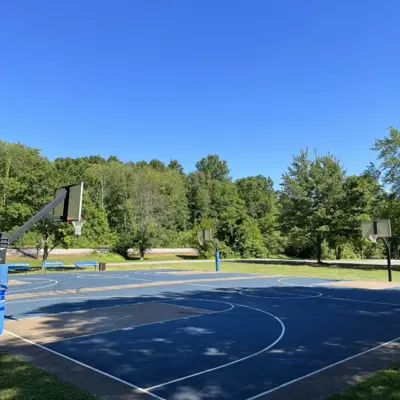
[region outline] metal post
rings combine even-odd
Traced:
[[[9,237],[7,232],[2,232],[0,235],[0,335],[2,334],[4,325],[4,317],[5,297],[6,291],[8,287],[8,266],[3,264],[7,263],[6,262],[7,250],[9,243]]]
[[[386,238],[382,238],[384,242],[386,250],[387,261],[388,273],[388,281],[391,282],[392,282],[392,278],[391,261],[391,257],[390,244]]]
[[[220,258],[218,249],[215,253],[216,270],[216,272],[219,272],[220,270]]]
[[[211,243],[214,245],[215,249],[215,258],[216,268],[216,272],[219,272],[220,268],[220,261],[219,248],[217,243],[212,240],[211,239]]]
[[[24,233],[28,230],[35,224],[42,219],[53,209],[59,204],[65,200],[67,194],[66,190],[56,198],[50,202],[45,206],[28,221],[21,227],[16,230],[10,237],[8,243],[11,244],[16,240]]]

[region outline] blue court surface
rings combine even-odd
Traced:
[[[67,357],[136,390],[146,398],[185,400],[208,399],[288,399],[288,394],[279,396],[281,390],[313,375],[317,386],[319,373],[335,366],[345,364],[399,339],[400,290],[373,290],[331,287],[326,279],[303,278],[231,273],[207,273],[161,269],[133,271],[50,273],[35,275],[11,275],[6,301],[6,329],[9,334],[49,350],[59,357]]]

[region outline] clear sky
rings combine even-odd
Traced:
[[[388,126],[400,127],[400,0],[167,0],[14,0],[2,2],[0,16],[0,139],[21,142],[41,149],[48,158],[97,154],[104,156],[115,155],[123,160],[178,159],[189,172],[197,160],[210,153],[216,153],[227,160],[234,178],[261,173],[272,177],[277,183],[295,153],[306,146],[322,154],[329,151],[338,157],[350,173],[360,173],[376,156],[370,149],[375,138],[385,136]]]

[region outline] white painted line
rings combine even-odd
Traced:
[[[10,300],[6,301],[6,304],[13,304],[29,302],[51,301],[55,300],[76,299],[90,299],[111,298],[117,298],[115,299],[124,298],[137,298],[142,296],[140,295],[136,296],[128,295],[117,295],[119,296],[111,295],[101,295],[93,296],[90,295],[86,296],[74,296],[56,297],[35,299],[15,300]],[[156,297],[158,296],[154,296],[152,297]]]
[[[218,314],[221,313],[232,310],[235,306],[229,303],[231,307],[227,309],[219,311],[209,313],[205,313],[192,316],[187,316],[173,319],[163,320],[142,324],[130,326],[131,327],[112,329],[110,330],[93,333],[82,335],[80,335],[51,342],[46,342],[46,345],[54,343],[58,343],[71,340],[85,338],[98,335],[107,334],[112,332],[116,332],[122,330],[133,330],[133,329],[151,325],[162,324],[166,322],[172,322],[185,319],[189,319],[199,317]],[[194,309],[191,307],[186,307],[177,305],[177,307],[181,307]],[[167,304],[169,303],[164,303]]]
[[[336,297],[326,296],[326,295],[321,298],[321,299],[326,300],[332,300],[345,301],[361,303],[374,304],[381,305],[400,306],[400,303],[383,302],[364,300],[352,299],[348,298]],[[299,286],[285,281],[290,278],[282,278],[277,281],[285,285],[290,286]],[[318,282],[320,283],[316,283],[308,285],[308,287],[315,287],[315,285],[320,285],[325,283],[323,282]],[[331,281],[326,281],[326,283],[329,283],[333,281]],[[330,289],[334,289],[329,287],[326,289]]]
[[[362,352],[356,354],[322,368],[321,368],[310,373],[282,384],[264,392],[260,393],[255,396],[245,399],[248,400],[254,400],[283,388],[312,376],[320,372],[322,372],[333,367],[341,364],[363,355],[400,340],[400,337],[397,338]]]
[[[206,287],[210,287],[216,289],[233,289],[231,290],[224,290],[223,294],[224,293],[238,293],[238,290],[235,290],[235,288],[229,288],[231,287],[226,288],[222,286],[217,286],[204,284],[186,283],[182,283],[181,285],[199,286]]]
[[[310,292],[317,293],[317,295],[315,296],[301,296],[294,294],[289,294],[294,297],[276,296],[262,296],[245,294],[243,290],[238,293],[243,296],[250,297],[262,298],[267,299],[291,300],[305,299],[316,298],[323,296],[323,294],[319,292],[313,291],[308,291]],[[274,293],[280,293],[273,290],[270,290]],[[305,291],[302,293],[306,293]]]
[[[52,283],[36,287],[31,287],[19,290],[11,290],[7,291],[7,295],[11,295],[16,293],[19,292],[32,292],[35,290],[44,288],[57,285],[59,281],[55,280],[47,279],[47,281],[51,281]]]
[[[18,280],[34,280],[49,281],[53,279],[45,278],[39,278],[27,277],[23,277],[20,279]]]
[[[172,384],[178,382],[197,376],[201,375],[221,369],[239,363],[257,356],[267,351],[277,344],[281,340],[285,333],[285,326],[281,319],[276,316],[275,315],[260,309],[242,304],[232,303],[233,305],[250,309],[266,314],[274,318],[281,326],[281,332],[278,338],[272,343],[266,347],[254,353],[244,357],[228,363],[212,368],[208,369],[189,375],[166,382],[145,389],[147,390],[152,390]],[[192,299],[195,300],[202,301],[219,302],[219,301],[200,299]]]
[[[95,279],[102,280],[107,280],[108,278],[115,279],[119,279],[137,281],[146,281],[153,282],[153,281],[149,279],[139,278],[132,278],[124,276],[91,276],[83,274],[79,274],[81,275],[77,275],[77,279],[82,279],[87,280],[92,279],[97,280]]]
[[[159,302],[157,301],[149,301],[147,302],[140,302],[124,304],[120,304],[116,305],[101,307],[88,308],[76,309],[67,311],[63,311],[58,313],[42,314],[28,317],[24,318],[17,319],[18,321],[22,321],[26,320],[31,319],[46,317],[59,315],[71,313],[74,313],[82,311],[89,311],[93,310],[106,309],[118,307],[122,307],[140,304],[150,303]],[[48,300],[52,300],[54,299],[50,299]]]
[[[167,400],[153,393],[146,389],[141,388],[124,380],[123,380],[105,372],[93,367],[60,353],[27,339],[6,330],[3,331],[8,334],[26,342],[37,347],[75,363],[81,366],[89,369],[102,375],[112,379],[132,388],[140,392],[148,395],[159,400]]]
[[[210,287],[215,288],[221,288],[223,287],[213,285],[203,284],[186,283],[185,283],[185,285],[196,286]]]
[[[326,296],[322,299],[327,300],[332,300],[345,301],[361,303],[365,303],[381,305],[387,305],[400,307],[400,305],[399,303],[381,302],[364,300],[360,300],[347,298],[335,297]]]

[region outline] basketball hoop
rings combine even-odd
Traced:
[[[85,220],[81,220],[79,221],[72,221],[72,223],[74,227],[75,231],[75,235],[77,236],[81,236],[81,231],[83,224],[84,226]]]
[[[369,240],[370,239],[372,243],[376,243],[378,236],[379,235],[374,234],[370,234],[369,236]]]

